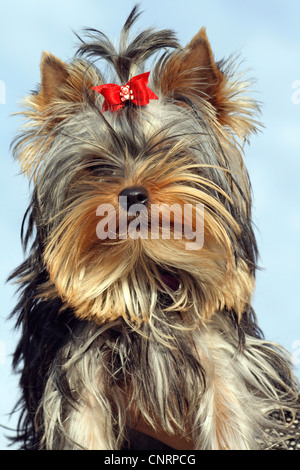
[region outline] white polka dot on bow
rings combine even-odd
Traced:
[[[134,98],[133,92],[130,89],[129,85],[125,85],[127,86],[121,86],[120,89],[120,97],[122,102],[124,102],[128,100],[133,100]]]

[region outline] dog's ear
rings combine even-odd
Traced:
[[[62,93],[62,89],[64,88],[68,81],[69,77],[69,73],[67,64],[48,52],[44,52],[42,56],[40,68],[41,70],[41,89],[39,97],[41,103],[44,107],[48,106],[56,100],[60,98]]]
[[[41,111],[50,111],[52,106],[56,104],[76,104],[81,103],[84,99],[84,93],[92,88],[94,84],[91,75],[93,71],[88,69],[86,64],[79,60],[75,61],[69,65],[48,52],[44,52],[41,61],[41,86],[38,98],[37,103]]]
[[[176,52],[170,55],[169,59],[165,62],[161,72],[161,89],[165,95],[180,99],[180,95],[191,97],[196,94],[208,101],[217,107],[221,88],[225,79],[223,75],[219,70],[214,60],[213,54],[207,37],[205,28],[202,28],[183,51]]]
[[[213,54],[206,32],[206,28],[202,28],[185,49],[171,53],[167,58],[159,63],[156,70],[156,78],[161,82],[154,85],[159,86],[163,95],[175,101],[178,105],[185,106],[191,103],[201,106],[205,106],[208,111],[207,116],[213,118],[216,123],[231,129],[241,137],[247,136],[251,131],[255,131],[256,123],[253,118],[258,108],[254,101],[244,96],[244,92],[248,87],[248,83],[239,81],[230,71],[230,67],[226,67],[225,63],[216,63]]]
[[[27,119],[26,130],[26,134],[22,135],[16,142],[14,149],[15,155],[17,155],[21,164],[22,171],[35,176],[37,170],[43,157],[47,151],[55,134],[53,131],[63,121],[81,111],[83,104],[88,97],[90,103],[95,97],[95,92],[91,90],[94,85],[99,84],[100,79],[95,68],[89,66],[89,64],[79,59],[74,60],[70,65],[65,63],[48,52],[44,52],[42,56],[41,65],[41,85],[39,91],[28,96],[24,101],[24,109],[22,113]]]

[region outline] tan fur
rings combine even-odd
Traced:
[[[245,97],[244,91],[248,86],[247,82],[240,82],[235,80],[234,77],[227,77],[222,74],[216,65],[211,47],[206,34],[206,29],[202,28],[183,51],[175,51],[163,64],[161,72],[161,87],[162,91],[166,96],[170,96],[175,99],[181,95],[190,96],[193,100],[197,95],[199,98],[199,106],[206,107],[209,109],[210,123],[219,127],[220,132],[223,133],[225,129],[229,129],[241,138],[247,136],[254,130],[257,125],[251,118],[254,108],[250,98]]]
[[[188,158],[186,165],[186,174],[183,173],[184,160],[179,169],[171,154],[153,160],[149,159],[123,180],[109,181],[98,189],[96,181],[86,180],[84,174],[74,184],[74,192],[78,191],[78,182],[90,192],[89,198],[70,209],[63,222],[51,236],[44,256],[55,290],[48,288],[45,297],[58,292],[68,305],[72,306],[80,318],[90,317],[102,323],[125,315],[126,308],[132,309],[126,304],[120,292],[135,288],[135,283],[130,274],[135,269],[147,271],[147,261],[138,260],[142,250],[155,260],[165,260],[177,268],[181,266],[195,266],[193,274],[203,287],[206,272],[211,278],[206,284],[206,300],[201,305],[202,319],[211,317],[217,309],[234,308],[239,317],[250,302],[254,284],[253,277],[249,275],[246,265],[234,266],[229,240],[221,225],[207,209],[205,215],[205,245],[199,253],[188,254],[182,247],[182,243],[174,240],[172,249],[162,241],[156,241],[154,251],[150,240],[135,243],[131,240],[111,243],[109,254],[110,262],[106,262],[106,242],[102,243],[97,239],[95,231],[97,206],[103,203],[117,204],[117,196],[124,186],[137,185],[146,186],[151,196],[151,203],[181,204],[197,202],[213,206],[222,213],[232,231],[238,238],[239,227],[219,203],[208,195],[183,185],[184,200],[177,197],[180,179],[210,187],[215,183],[189,173]],[[160,87],[165,96],[175,98],[178,93],[194,96],[196,92],[200,97],[199,106],[207,106],[210,111],[214,110],[215,116],[208,113],[226,145],[231,146],[231,136],[224,133],[225,127],[232,127],[239,133],[248,134],[242,118],[234,117],[235,107],[247,115],[247,108],[251,109],[251,102],[231,100],[231,96],[240,92],[237,86],[235,90],[217,68],[204,28],[202,28],[183,51],[173,53],[157,74],[161,79]],[[27,105],[32,108],[26,114],[33,128],[42,127],[45,139],[28,139],[20,156],[21,166],[25,172],[35,175],[61,121],[82,110],[85,106],[84,89],[94,101],[95,97],[92,86],[99,83],[99,78],[92,67],[87,68],[86,63],[78,59],[68,65],[49,53],[44,53],[41,62],[41,92],[28,98]],[[184,285],[174,305],[186,306],[191,303],[197,305],[196,285],[191,291]],[[147,303],[140,314],[140,319],[132,310],[131,317],[133,321],[149,320],[150,311]],[[243,165],[241,157],[235,148],[236,158],[240,160],[240,172],[243,179]],[[126,251],[125,264],[118,262]],[[216,292],[215,286],[221,282],[224,286]],[[176,181],[174,196],[170,189]],[[99,274],[98,259],[101,264],[101,280]],[[249,130],[253,126],[249,119]],[[248,183],[244,180],[246,191]],[[75,242],[77,249],[72,250]],[[156,181],[154,188],[152,181]]]
[[[23,105],[25,110],[22,114],[26,117],[27,121],[23,128],[27,130],[28,134],[22,143],[23,147],[19,157],[21,167],[22,171],[30,177],[36,178],[36,174],[44,156],[47,152],[55,135],[57,129],[61,122],[81,111],[84,106],[85,100],[83,92],[89,93],[93,85],[99,82],[99,77],[93,68],[87,66],[86,62],[79,60],[74,61],[71,65],[68,65],[48,52],[44,52],[41,61],[41,89],[39,93],[35,95],[31,95],[23,101]],[[90,93],[92,99],[95,92]],[[37,134],[38,139],[32,137]]]
[[[292,415],[298,411],[298,390],[288,359],[277,346],[261,339],[251,306],[255,282],[257,250],[251,219],[251,194],[248,174],[243,161],[243,143],[259,128],[255,116],[259,106],[246,94],[250,84],[226,62],[216,62],[204,27],[184,49],[168,50],[155,62],[148,85],[158,98],[143,107],[127,101],[117,112],[102,112],[104,97],[91,88],[103,84],[103,77],[94,64],[77,57],[68,65],[49,53],[43,53],[41,64],[41,89],[26,99],[24,114],[27,122],[14,150],[22,169],[34,182],[34,191],[28,216],[28,239],[37,232],[29,258],[15,275],[24,286],[24,309],[19,316],[26,332],[19,356],[27,361],[24,374],[24,397],[30,413],[36,409],[36,425],[42,439],[38,444],[50,449],[121,449],[130,425],[173,445],[176,436],[183,448],[206,449],[252,449],[269,444],[267,429],[274,422],[271,412],[288,410]],[[132,71],[143,72],[143,63],[155,50],[174,45],[165,31],[157,33],[147,30],[128,45],[129,29],[136,15],[135,8],[122,31],[119,56],[108,38],[91,30],[89,42],[81,47],[89,57],[98,56],[107,60],[114,70],[113,80],[132,78]],[[142,208],[146,230],[140,238],[122,237],[119,219],[126,214],[126,229],[138,219],[118,202],[124,190],[140,188],[146,204]],[[28,350],[36,352],[38,341],[41,352],[46,342],[48,355],[39,370],[42,392],[36,400]],[[113,210],[110,238],[101,239],[96,228],[104,215],[98,215],[98,208],[109,205]],[[196,233],[200,206],[204,211],[202,223],[203,243],[196,249],[187,249],[188,233]],[[189,230],[180,237],[175,237],[178,223],[182,227],[185,222]],[[152,237],[151,225],[157,215],[158,237]],[[165,238],[164,221],[170,222],[170,236]],[[47,336],[49,323],[54,337],[54,346]],[[26,394],[33,395],[34,406],[28,405]],[[184,208],[188,205],[193,209],[185,220]],[[162,205],[171,208],[168,221]],[[66,339],[61,340],[60,325],[65,329]],[[50,309],[52,321],[43,323]],[[284,428],[280,422],[273,426],[280,430]],[[154,206],[159,214],[150,212]]]

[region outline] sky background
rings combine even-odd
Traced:
[[[263,132],[253,138],[245,158],[252,182],[254,201],[253,215],[260,254],[261,271],[257,274],[257,285],[254,298],[254,307],[266,338],[280,343],[292,353],[296,372],[300,378],[300,314],[299,291],[300,249],[300,183],[300,4],[299,0],[145,0],[140,2],[143,13],[137,26],[142,29],[151,26],[174,29],[182,45],[186,45],[202,26],[206,28],[216,59],[221,59],[232,53],[239,53],[244,60],[243,68],[252,70],[249,75],[256,78],[254,97],[262,103],[262,121],[265,126]],[[117,41],[120,28],[135,2],[127,0],[25,0],[5,0],[0,3],[0,185],[0,299],[0,425],[15,427],[16,416],[9,419],[8,415],[18,397],[17,379],[11,372],[11,357],[19,334],[13,331],[13,322],[6,320],[15,303],[14,286],[5,283],[7,276],[23,259],[19,236],[22,218],[29,200],[29,190],[27,182],[12,159],[9,146],[20,123],[20,118],[9,116],[19,110],[17,102],[39,83],[39,64],[42,51],[47,50],[64,60],[71,59],[79,42],[73,32],[91,26],[103,31]],[[0,449],[7,449],[6,430],[0,427]]]

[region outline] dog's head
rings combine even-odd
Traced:
[[[135,8],[123,28],[118,53],[107,37],[94,30],[88,31],[75,59],[68,64],[45,52],[41,64],[41,85],[39,91],[27,98],[25,114],[29,121],[15,145],[15,153],[34,184],[30,216],[37,233],[38,268],[48,272],[48,281],[38,294],[45,298],[58,295],[66,306],[73,308],[77,317],[94,320],[101,324],[120,317],[134,325],[180,314],[186,325],[209,319],[215,312],[225,309],[234,312],[239,319],[249,305],[254,285],[256,246],[251,224],[251,198],[248,177],[242,157],[242,144],[256,128],[255,116],[258,109],[256,103],[245,95],[248,86],[235,71],[235,62],[225,61],[216,63],[204,27],[184,49],[180,47],[171,31],[146,30],[129,41],[129,31],[138,15]],[[142,84],[147,100],[135,100],[133,83],[145,70],[145,64],[151,55],[163,49]],[[103,58],[109,63],[112,74],[108,80],[95,66],[95,58]],[[122,105],[114,109],[114,98],[98,92],[107,83],[115,85],[113,92]]]

